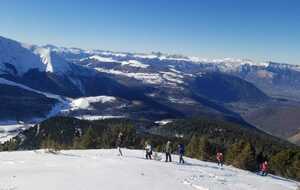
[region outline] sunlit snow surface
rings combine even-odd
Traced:
[[[71,108],[70,108],[71,110],[82,109],[92,109],[91,104],[92,103],[96,103],[98,102],[103,103],[112,102],[116,101],[116,98],[111,96],[97,96],[93,97],[84,97],[72,100],[70,104]]]
[[[80,116],[76,116],[76,118],[80,119],[93,121],[94,120],[101,120],[110,119],[114,119],[125,118],[125,116],[120,116],[104,115],[82,115]]]
[[[252,173],[227,166],[220,170],[215,163],[204,162],[190,159],[186,159],[187,165],[180,165],[176,162],[170,163],[166,163],[162,161],[148,160],[144,160],[144,151],[134,150],[123,150],[125,157],[119,157],[116,150],[81,150],[63,151],[57,154],[47,153],[42,150],[37,151],[11,152],[0,152],[0,189],[29,190],[84,190],[97,190],[101,189],[106,190],[116,190],[120,189],[125,190],[181,190],[185,189],[190,190],[273,190],[296,190],[297,186],[296,182],[273,176],[262,177]],[[174,157],[174,161],[177,161],[177,157]]]

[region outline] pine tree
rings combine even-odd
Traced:
[[[200,154],[199,147],[199,139],[197,135],[193,135],[186,149],[186,152],[187,156],[194,158],[199,158]]]
[[[295,179],[300,180],[300,153],[298,153],[299,156],[298,157],[293,163],[291,167],[292,168],[291,177],[292,175]]]
[[[236,166],[242,169],[246,169],[248,170],[255,171],[256,167],[255,152],[253,148],[250,143],[245,143],[243,148],[240,154],[236,156],[236,157],[233,163]]]
[[[74,149],[78,149],[82,148],[81,145],[81,139],[79,137],[75,137],[73,140],[73,147]]]
[[[206,137],[198,137],[197,135],[193,135],[192,140],[191,138],[190,142],[187,147],[187,154],[188,156],[202,160],[211,160],[212,151],[212,147],[210,143]]]
[[[59,144],[59,143],[52,139],[50,135],[47,135],[47,137],[43,142],[42,140],[41,146],[43,149],[47,149],[48,152],[55,153],[59,152],[61,149],[62,145]]]
[[[202,160],[206,161],[211,160],[212,150],[211,145],[207,138],[206,137],[202,137],[201,139],[200,137],[199,144],[199,154],[200,152],[199,158]]]
[[[88,149],[95,148],[96,146],[96,135],[94,130],[92,129],[94,128],[89,127],[82,137],[80,144],[80,147],[84,149]]]
[[[15,139],[10,139],[8,144],[7,149],[9,151],[17,150],[17,143]]]
[[[287,175],[288,173],[288,168],[292,163],[291,164],[292,159],[295,154],[295,152],[291,150],[283,150],[278,153],[271,158],[271,162],[270,164],[272,168],[275,172],[276,175]]]
[[[286,150],[281,151],[271,158],[271,167],[273,171],[274,169],[275,174],[279,175],[288,176],[294,178],[298,180],[300,179],[300,152],[298,152],[295,150],[288,149]]]
[[[225,159],[226,163],[231,164],[235,163],[234,162],[241,153],[245,143],[244,141],[239,141],[239,142],[232,144],[228,149],[226,153],[226,155]]]

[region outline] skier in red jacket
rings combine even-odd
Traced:
[[[267,176],[268,172],[268,162],[266,161],[262,163],[261,166],[261,175],[263,176]]]
[[[224,160],[223,153],[221,152],[217,152],[216,158],[218,162],[218,166],[224,167],[223,166]]]

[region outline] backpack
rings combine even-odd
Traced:
[[[179,147],[179,154],[184,154],[185,151],[184,146],[185,145],[180,144]]]
[[[217,159],[218,161],[222,161],[223,159],[223,154],[221,153],[217,153]]]

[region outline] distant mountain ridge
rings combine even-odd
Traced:
[[[2,117],[0,120],[17,118],[28,121],[38,117],[47,116],[50,112],[59,115],[68,115],[76,117],[102,117],[117,116],[155,120],[172,118],[193,117],[200,115],[213,115],[240,122],[250,126],[254,125],[262,129],[269,127],[264,123],[257,122],[255,117],[246,117],[257,110],[271,105],[275,110],[287,102],[291,103],[300,99],[300,66],[270,62],[257,63],[246,59],[234,59],[228,58],[211,60],[179,55],[169,55],[158,52],[146,54],[107,51],[99,50],[85,50],[77,48],[65,48],[52,45],[39,46],[35,45],[28,45],[12,40],[0,37],[0,78],[0,82],[10,99],[14,99],[13,91],[20,91],[20,96],[27,94],[28,89],[32,91],[32,96],[45,96],[41,99],[36,99],[32,104],[39,105],[40,114],[32,114],[16,116],[20,112],[26,112],[28,108],[21,106],[9,113],[3,114],[12,118]],[[69,109],[72,102],[79,98],[93,97],[108,96],[115,97],[116,101],[112,104],[93,103],[92,109],[85,109],[73,110]],[[47,97],[43,92],[60,96],[61,100]],[[6,101],[5,97],[0,97],[0,103]],[[293,132],[299,126],[291,126]],[[13,85],[14,90],[7,85]],[[64,110],[56,109],[61,106]],[[5,113],[6,108],[1,108]],[[47,109],[43,106],[47,104]],[[9,84],[5,80],[10,81]],[[22,84],[25,88],[21,88]]]

